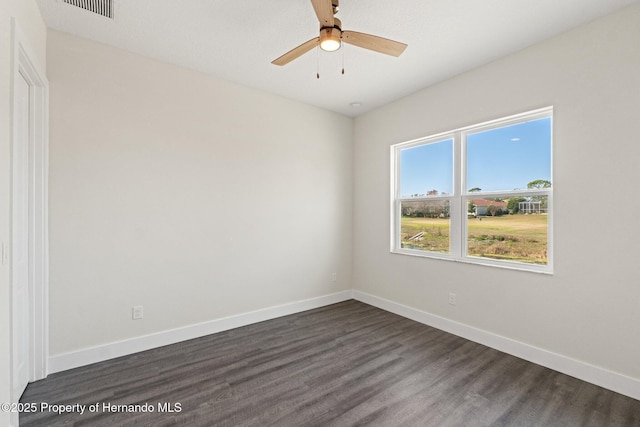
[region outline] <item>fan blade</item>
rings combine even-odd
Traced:
[[[319,41],[319,37],[316,37],[302,44],[286,53],[278,58],[272,62],[272,64],[282,66],[288,63],[301,56],[318,45]]]
[[[314,9],[318,19],[321,27],[334,27],[334,19],[332,1],[330,0],[311,0]]]
[[[342,41],[359,47],[371,50],[389,55],[398,57],[403,53],[407,46],[406,44],[388,39],[368,34],[351,31],[343,31],[342,36]]]

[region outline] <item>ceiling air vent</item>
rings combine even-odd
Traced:
[[[63,0],[63,2],[86,10],[108,18],[113,19],[113,0]]]

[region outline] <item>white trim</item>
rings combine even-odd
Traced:
[[[103,361],[232,329],[353,299],[357,300],[404,317],[495,349],[627,396],[640,400],[640,380],[521,342],[464,324],[411,307],[357,290],[349,290],[341,292],[276,306],[175,329],[53,356],[49,358],[50,374]]]
[[[466,147],[468,134],[486,131],[547,118],[551,120],[550,161],[551,183],[553,180],[553,106],[549,106],[477,124],[471,125],[425,137],[391,145],[391,202],[392,206],[390,222],[391,226],[390,253],[445,260],[500,268],[548,274],[553,274],[553,189],[534,189],[468,192]],[[468,254],[468,228],[467,201],[472,198],[487,197],[534,196],[532,195],[543,195],[548,197],[547,252],[547,264],[542,264],[496,259],[488,257],[473,256]],[[400,183],[401,154],[404,150],[448,140],[453,140],[453,191],[451,195],[407,197],[400,194]],[[401,204],[405,202],[418,202],[431,200],[450,200],[450,216],[449,253],[424,250],[403,248],[401,240]]]
[[[442,317],[392,301],[360,291],[354,290],[353,295],[354,299],[418,322],[453,334],[537,364],[630,397],[640,401],[640,380],[600,367],[537,347]]]
[[[29,161],[30,176],[29,237],[30,256],[29,263],[29,292],[31,319],[30,382],[47,377],[48,345],[48,207],[48,124],[49,86],[44,69],[37,61],[37,57],[33,52],[16,19],[11,18],[12,52],[11,86],[13,94],[17,78],[24,78],[30,86],[32,109],[30,113],[32,120]],[[12,98],[12,113],[11,126],[15,126],[13,121],[14,101]]]
[[[289,315],[353,299],[352,290],[341,292],[244,313],[197,324],[156,333],[57,355],[49,358],[49,365],[50,373],[58,372],[139,352],[196,338],[248,325]]]

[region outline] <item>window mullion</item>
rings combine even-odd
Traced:
[[[400,149],[396,147],[391,147],[391,181],[390,224],[392,240],[391,245],[391,252],[400,249],[400,200],[399,202],[400,196]]]
[[[453,139],[454,140],[453,147],[453,175],[454,196],[451,201],[451,208],[450,247],[451,255],[456,258],[462,257],[464,233],[463,228],[464,224],[462,216],[463,208],[461,198],[463,179],[462,155],[461,138],[461,132],[455,132]]]

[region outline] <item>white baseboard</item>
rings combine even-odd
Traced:
[[[49,358],[49,373],[54,373],[143,351],[248,325],[348,300],[354,299],[481,344],[616,392],[640,400],[640,380],[505,337],[489,332],[357,290],[350,290],[324,296],[267,308],[211,321],[85,349],[53,356]]]
[[[463,324],[404,305],[360,291],[354,290],[353,295],[354,299],[410,319],[450,333],[554,370],[627,396],[640,400],[640,380],[552,352],[524,343]]]
[[[175,329],[106,344],[53,356],[48,360],[49,373],[54,373],[143,351],[200,337],[300,312],[348,300],[353,298],[352,291],[346,291],[249,312]]]

